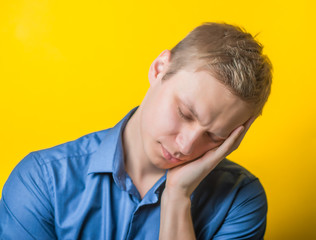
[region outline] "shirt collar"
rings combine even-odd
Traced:
[[[138,107],[133,108],[125,117],[112,128],[107,129],[105,136],[101,142],[98,148],[91,156],[89,169],[87,174],[94,173],[105,173],[109,172],[111,173],[116,172],[120,175],[125,173],[124,166],[124,155],[122,139],[122,134],[125,127],[128,121],[137,109]]]

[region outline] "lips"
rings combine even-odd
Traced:
[[[177,163],[182,161],[181,160],[172,156],[163,146],[162,144],[161,146],[163,155],[165,159],[173,163]]]

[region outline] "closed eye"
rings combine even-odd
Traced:
[[[181,110],[179,106],[178,109],[178,113],[180,117],[188,121],[192,121],[193,120],[192,117],[184,115],[184,114]]]
[[[221,143],[226,139],[214,139],[214,135],[213,134],[209,132],[205,132],[205,133],[210,140],[215,143]],[[178,113],[181,118],[187,121],[194,121],[194,119],[190,116],[185,115],[181,110],[179,106],[178,108]]]

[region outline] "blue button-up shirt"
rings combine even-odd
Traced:
[[[86,135],[74,141],[68,142],[51,148],[33,152],[26,156],[15,168],[4,186],[0,203],[0,239],[72,239],[114,240],[131,239],[158,239],[159,235],[160,215],[160,199],[166,179],[166,174],[160,179],[155,184],[142,199],[131,179],[126,172],[124,166],[124,155],[122,141],[122,132],[128,120],[137,108],[135,108],[126,115],[115,127]],[[258,179],[242,167],[228,160],[224,159],[201,183],[193,193],[191,197],[191,212],[197,239],[262,239],[265,231],[267,205],[265,193]]]

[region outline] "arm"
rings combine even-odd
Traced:
[[[171,239],[195,239],[195,235],[191,216],[190,207],[191,204],[190,199],[191,194],[204,178],[215,168],[218,163],[238,147],[244,136],[251,125],[255,118],[250,118],[244,125],[235,129],[222,145],[209,151],[200,158],[188,163],[181,165],[169,170],[167,174],[166,186],[162,195],[161,208],[160,233],[159,235],[160,239],[166,240]]]
[[[33,154],[29,154],[20,162],[12,172],[3,188],[1,201],[0,202],[0,239],[55,239],[53,209],[49,199],[48,188],[46,184],[46,176],[43,172],[43,167],[34,156]]]
[[[191,202],[190,198],[181,194],[175,194],[168,191],[170,189],[165,189],[162,196],[161,205],[161,218],[159,239],[177,239],[186,240],[186,239],[190,240],[195,239],[195,235],[193,225],[191,218]]]

